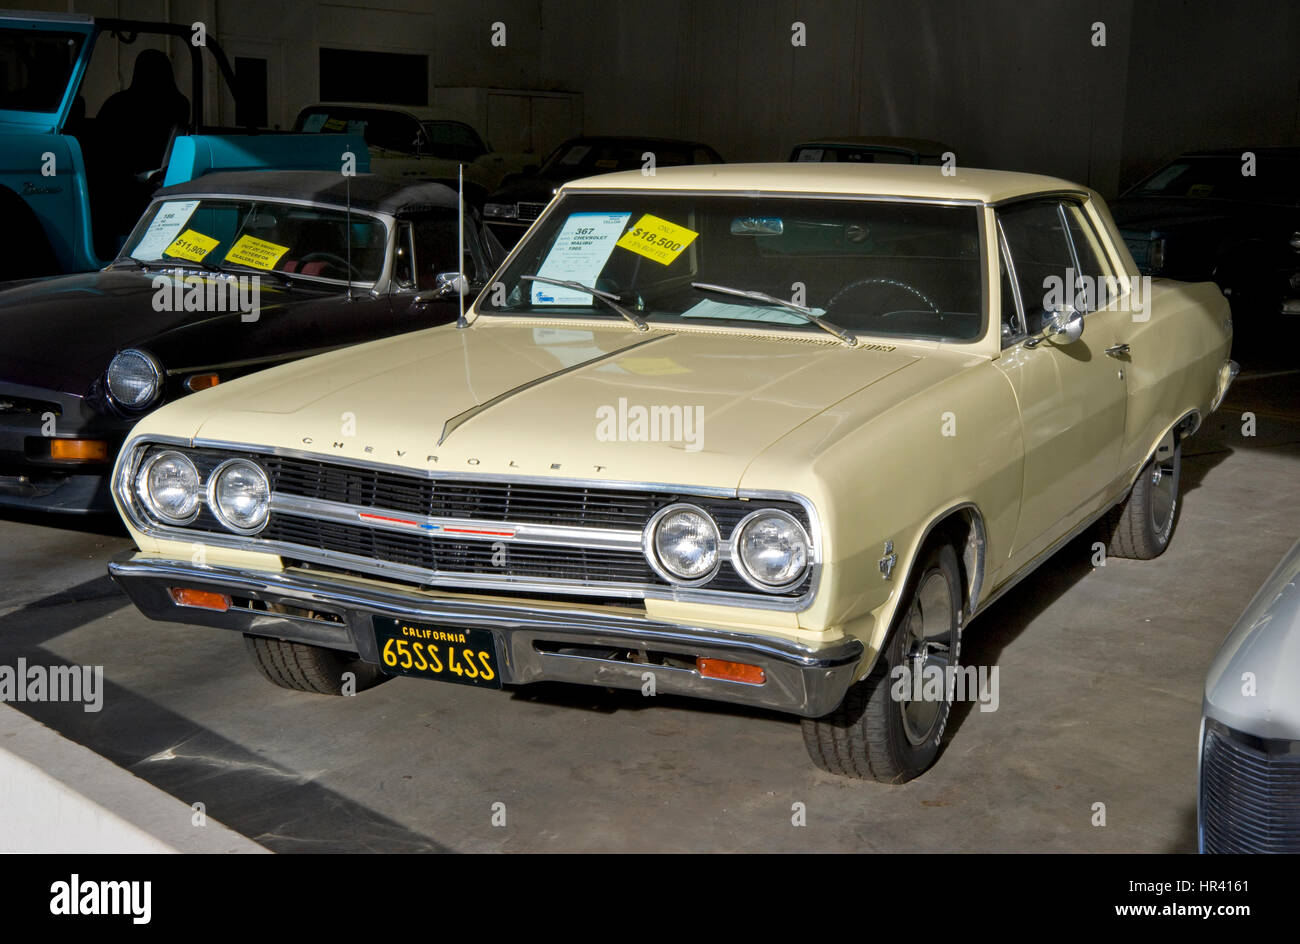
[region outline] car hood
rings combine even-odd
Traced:
[[[128,270],[105,270],[94,272],[13,283],[0,287],[0,335],[4,340],[4,355],[0,370],[0,380],[82,396],[107,366],[114,352],[135,345],[151,349],[174,332],[192,333],[195,323],[216,318],[236,320],[237,313],[206,314],[195,312],[155,310],[153,278],[159,273]],[[263,308],[269,307],[279,293],[273,286],[262,286]]]
[[[672,482],[734,488],[754,457],[790,431],[838,401],[913,363],[919,356],[892,349],[852,348],[802,335],[654,330],[648,336],[622,326],[576,327],[483,318],[464,331],[450,325],[325,354],[219,386],[163,408],[145,421],[141,430],[203,440],[267,445],[366,461],[453,472]]]

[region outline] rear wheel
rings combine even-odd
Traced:
[[[936,759],[951,707],[953,673],[959,666],[961,594],[957,555],[949,545],[932,546],[922,560],[895,617],[894,626],[869,677],[853,686],[838,709],[823,718],[803,720],[804,741],[812,760],[822,769],[835,774],[890,783],[907,782],[927,770]]]
[[[389,679],[377,666],[336,650],[289,641],[244,635],[245,646],[262,676],[277,686],[291,690],[330,695],[341,695],[371,688]],[[350,672],[353,679],[346,678]]]
[[[1172,434],[1141,471],[1127,499],[1109,512],[1105,520],[1107,551],[1112,556],[1133,559],[1152,559],[1162,554],[1169,545],[1177,518],[1181,456],[1181,446]]]

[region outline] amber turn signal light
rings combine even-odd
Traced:
[[[229,596],[211,591],[204,591],[187,588],[174,588],[170,588],[170,593],[175,603],[179,606],[202,608],[225,612],[230,608],[231,600]]]
[[[219,382],[219,375],[215,373],[202,373],[192,375],[185,381],[184,385],[188,390],[192,392],[216,386]]]
[[[108,457],[108,445],[106,441],[98,440],[60,439],[50,439],[50,457],[56,460],[79,461],[106,461]]]
[[[697,661],[697,669],[701,676],[758,685],[765,684],[765,672],[760,666],[701,657]]]

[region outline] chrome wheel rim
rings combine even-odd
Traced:
[[[1150,473],[1151,510],[1153,527],[1156,535],[1163,538],[1171,527],[1177,502],[1177,490],[1178,480],[1176,458],[1172,457],[1164,461],[1153,461]]]
[[[947,581],[942,572],[934,570],[924,577],[912,599],[903,628],[904,636],[903,663],[909,668],[908,684],[900,700],[903,728],[908,741],[916,747],[931,741],[944,716],[944,708],[951,696],[948,680],[948,667],[954,664],[954,611]],[[942,678],[943,694],[942,699],[912,698],[918,689],[924,693],[928,681],[932,690],[936,669]]]

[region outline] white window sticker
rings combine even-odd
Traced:
[[[201,201],[170,201],[163,203],[151,222],[148,229],[131,253],[134,257],[143,261],[152,261],[162,258],[163,252],[175,241]]]
[[[627,213],[574,213],[567,218],[538,274],[544,277],[592,285],[605,266],[631,214]],[[590,294],[538,282],[531,282],[531,301],[532,305],[590,305],[593,300]]]
[[[796,162],[821,162],[824,155],[824,149],[804,149],[799,152]]]
[[[710,318],[778,323],[785,324],[809,324],[808,320],[797,313],[772,305],[735,304],[708,300],[704,300],[680,314],[682,318]],[[826,313],[821,309],[811,309],[819,317]]]

